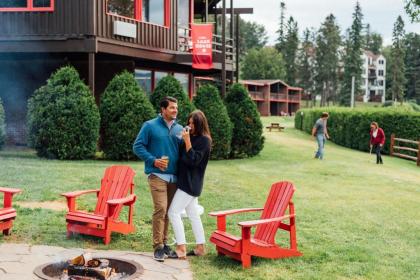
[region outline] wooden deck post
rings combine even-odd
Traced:
[[[394,151],[393,146],[394,148],[394,142],[395,134],[391,134],[390,147],[390,156],[393,156]]]
[[[93,96],[95,96],[95,53],[89,53],[89,67],[88,65],[89,71],[89,86],[92,92]]]
[[[418,145],[417,160],[417,166],[420,166],[420,138],[418,141]]]

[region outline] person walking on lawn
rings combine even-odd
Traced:
[[[328,112],[323,112],[321,116],[316,122],[312,130],[312,136],[315,137],[318,144],[318,149],[315,155],[315,158],[322,160],[324,155],[324,150],[326,139],[330,139],[327,129],[327,120],[329,116]]]
[[[379,127],[377,122],[372,122],[371,124],[370,137],[370,148],[371,152],[373,147],[376,154],[376,163],[379,164],[383,164],[383,161],[381,155],[381,151],[383,146],[385,142],[385,135],[383,130]]]
[[[180,156],[178,166],[178,172],[177,190],[168,212],[168,215],[173,228],[177,244],[176,253],[180,259],[184,259],[190,255],[201,256],[205,254],[205,237],[202,222],[198,210],[198,198],[201,194],[203,188],[204,176],[209,159],[212,141],[207,120],[203,112],[198,109],[189,115],[187,119],[190,130],[183,129],[182,136],[184,141],[181,145],[180,150]],[[182,223],[181,213],[185,208],[187,215],[191,222],[192,228],[196,243],[196,248],[187,254],[186,249],[186,241],[183,222]]]
[[[176,136],[181,134],[183,127],[176,122],[178,110],[177,100],[172,97],[166,97],[161,100],[160,105],[161,113],[155,118],[144,123],[133,145],[133,152],[145,162],[144,170],[147,175],[154,206],[154,210],[152,218],[153,237],[154,259],[163,263],[165,256],[172,258],[177,258],[176,253],[167,245],[168,237],[168,227],[169,223],[167,211],[176,191],[177,169],[179,154],[179,147],[182,140]]]

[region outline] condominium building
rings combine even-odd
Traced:
[[[370,51],[365,50],[362,55],[363,63],[363,68],[361,90],[363,94],[362,96],[364,102],[385,102],[386,72],[386,61],[385,57],[381,54],[375,54]]]

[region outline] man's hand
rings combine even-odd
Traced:
[[[154,166],[162,171],[165,171],[167,167],[166,160],[160,159],[155,159],[154,164]]]

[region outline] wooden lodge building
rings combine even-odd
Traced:
[[[126,69],[134,73],[139,84],[150,94],[160,79],[167,75],[172,75],[179,80],[190,97],[194,94],[195,77],[210,77],[220,80],[232,77],[235,69],[233,40],[226,37],[226,27],[221,33],[216,22],[212,40],[213,58],[213,69],[201,70],[192,68],[192,55],[190,51],[190,27],[192,22],[204,22],[218,20],[214,15],[222,10],[215,7],[220,1],[225,5],[226,0],[44,0],[0,0],[0,94],[6,113],[6,140],[9,144],[26,145],[26,115],[27,101],[34,91],[42,85],[55,70],[64,65],[73,65],[79,72],[82,78],[90,87],[95,96],[97,102],[108,83],[115,75]],[[224,15],[227,9],[222,9]]]
[[[290,86],[281,80],[244,80],[240,82],[247,88],[252,99],[257,105],[259,111],[262,116],[274,116],[293,115],[300,107],[302,88]]]

